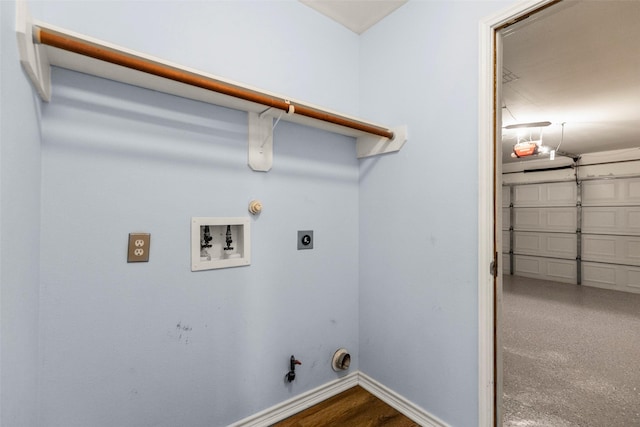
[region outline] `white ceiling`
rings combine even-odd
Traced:
[[[570,153],[581,154],[640,146],[640,1],[566,1],[503,30],[503,126],[518,123],[549,121],[554,123],[543,130],[542,143],[553,148],[560,144],[562,125],[564,121],[564,138],[560,149]],[[509,156],[517,137],[514,130],[503,132],[503,162],[515,161]],[[541,128],[532,128],[531,133],[535,140]]]
[[[312,8],[339,23],[358,34],[362,33],[408,1],[409,0],[298,0],[302,3]]]

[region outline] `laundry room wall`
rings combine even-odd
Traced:
[[[247,167],[247,114],[65,70],[53,68],[53,99],[43,107],[41,259],[40,266],[41,425],[124,426],[227,425],[342,376],[330,369],[331,356],[340,346],[350,348],[353,358],[352,370],[358,370],[358,167],[353,138],[280,121],[274,131],[274,162],[271,172],[254,172]],[[233,80],[353,114],[357,111],[358,36],[296,2],[46,2],[36,19]],[[191,217],[250,217],[252,251],[250,266],[191,272]],[[127,263],[127,239],[131,232],[151,233],[149,263]],[[297,250],[297,230],[314,230],[314,250]],[[291,355],[302,361],[294,382],[285,382]],[[251,216],[247,210],[250,200],[259,199],[264,207],[260,216]]]
[[[0,5],[0,164],[0,311],[1,315],[0,324],[0,375],[2,386],[0,401],[0,424],[4,426],[34,426],[37,418],[37,396],[39,280],[40,206],[40,101],[34,93],[20,65],[15,34],[15,3],[2,1]]]
[[[383,384],[451,426],[479,426],[478,377],[478,173],[479,22],[512,6],[516,2],[462,1],[411,1],[362,36],[361,55],[361,113],[373,120],[408,126],[409,141],[399,153],[362,162],[360,166],[360,323],[360,369]]]

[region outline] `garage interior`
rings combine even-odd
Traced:
[[[502,336],[503,398],[503,425],[508,426],[617,426],[640,425],[640,369],[636,361],[640,348],[640,188],[640,47],[636,42],[640,37],[640,2],[569,2],[563,1],[502,30],[502,192],[501,196],[502,314],[498,321]]]

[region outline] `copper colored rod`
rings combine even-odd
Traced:
[[[146,60],[130,56],[99,47],[88,43],[62,36],[39,27],[36,32],[36,42],[86,56],[96,59],[182,83],[285,111],[289,110],[290,105],[293,105],[295,113],[308,117],[383,137],[393,139],[394,135],[392,131],[384,128],[364,123],[303,105],[291,103],[286,100],[212,79],[199,76]]]
[[[347,118],[302,105],[292,103],[295,108],[295,113],[298,114],[315,119],[339,125],[390,139],[394,139],[394,133],[387,129],[376,126],[370,125]]]

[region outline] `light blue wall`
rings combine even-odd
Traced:
[[[43,107],[41,271],[41,426],[223,426],[340,377],[329,368],[333,352],[344,345],[354,353],[353,371],[358,369],[358,166],[353,139],[281,121],[275,130],[274,166],[269,173],[252,172],[247,166],[247,114],[191,101],[54,68],[52,101]],[[155,2],[58,3],[46,4],[38,19],[164,57],[208,71],[338,109],[354,110],[357,105],[358,37],[296,2],[223,3]],[[253,197],[264,203],[264,213],[252,220],[252,266],[192,273],[190,269],[190,220],[192,216],[248,216],[247,207]],[[150,263],[126,264],[126,245],[129,232],[151,232]],[[314,229],[316,247],[311,251],[296,250],[297,230]],[[302,360],[294,384],[283,382],[291,354]],[[139,36],[156,32],[161,39],[151,44]],[[159,23],[165,35],[152,26]]]
[[[36,18],[58,26],[226,78],[349,114],[358,115],[358,36],[347,29],[294,0],[245,0],[185,1],[173,0],[143,1],[67,1],[51,0],[42,3],[43,15]]]
[[[477,177],[479,45],[478,38],[479,21],[504,9],[509,3],[470,1],[410,1],[361,37],[361,113],[365,117],[385,123],[408,124],[409,141],[400,153],[362,162],[360,184],[360,364],[361,370],[453,426],[478,426],[478,378]]]
[[[0,256],[1,342],[0,367],[2,391],[0,402],[1,413],[0,422],[1,426],[34,426],[37,414],[38,316],[38,277],[40,230],[40,150],[39,101],[34,95],[19,63],[15,32],[15,3],[2,1],[0,5],[0,58]]]
[[[18,65],[13,30],[14,4],[2,1],[1,159],[2,395],[2,424],[34,426],[37,412],[41,426],[225,425],[338,377],[328,367],[331,354],[341,345],[351,348],[354,366],[454,426],[477,425],[477,142],[478,20],[514,3],[411,1],[360,37],[296,2],[55,2],[33,3],[37,19],[242,82],[384,123],[408,125],[410,141],[400,153],[357,163],[351,139],[283,122],[276,127],[274,169],[265,175],[246,168],[246,117],[243,113],[181,99],[63,70],[54,70],[54,100],[42,110],[43,142],[40,154],[38,106]],[[253,260],[252,267],[194,273],[189,271],[189,219],[193,216],[245,216],[249,199],[261,198],[266,210],[252,222]],[[136,231],[151,232],[151,261],[145,265],[125,263],[127,234]],[[293,247],[296,229],[316,230],[316,250],[299,252]],[[304,361],[294,385],[285,385],[283,379],[291,353]],[[38,364],[41,397],[39,410],[34,412]]]
[[[357,259],[358,171],[352,142],[347,138],[284,123],[277,126],[274,169],[267,174],[252,172],[246,166],[246,114],[188,101],[62,70],[54,71],[55,99],[43,109],[42,265],[42,418],[47,424],[71,426],[225,425],[338,377],[328,366],[334,350],[342,346],[352,347],[357,358]],[[252,266],[194,273],[190,271],[190,217],[195,216],[248,216],[247,205],[254,196],[264,202],[264,212],[252,222]],[[151,261],[147,264],[126,264],[126,244],[128,232],[151,232]],[[316,240],[313,251],[296,251],[296,230],[314,228]],[[303,361],[294,384],[283,382],[291,353]]]

